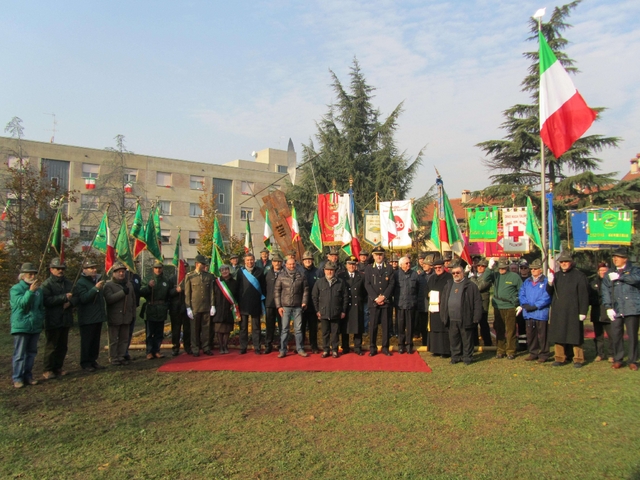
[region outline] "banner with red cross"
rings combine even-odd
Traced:
[[[502,208],[503,222],[503,248],[505,252],[516,253],[525,253],[529,252],[529,238],[526,234],[527,216],[527,211],[525,207],[517,208]]]

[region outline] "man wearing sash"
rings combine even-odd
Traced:
[[[260,339],[261,323],[260,319],[264,309],[264,304],[266,289],[264,271],[255,265],[255,258],[253,254],[247,253],[244,258],[244,267],[237,273],[238,291],[237,298],[239,302],[241,316],[240,327],[240,354],[247,354],[249,317],[251,317],[252,334],[252,338],[255,354],[261,354]]]
[[[209,341],[210,317],[215,314],[215,308],[213,304],[213,296],[214,276],[206,271],[207,263],[206,258],[202,255],[197,255],[195,261],[195,270],[187,275],[185,279],[185,302],[187,309],[187,314],[191,321],[191,343],[193,356],[198,357],[201,348],[206,355],[212,355],[211,348]]]
[[[215,279],[214,288],[214,298],[215,312],[212,318],[214,331],[217,335],[220,353],[225,354],[229,353],[228,346],[229,333],[234,329],[234,322],[238,312],[238,308],[236,300],[237,283],[231,274],[230,269],[228,265],[222,265],[220,268],[221,277]]]

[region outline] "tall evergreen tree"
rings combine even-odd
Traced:
[[[531,62],[527,75],[521,83],[522,91],[530,94],[533,103],[515,105],[504,112],[505,120],[501,126],[507,133],[504,139],[481,142],[477,146],[483,150],[488,157],[484,162],[490,171],[497,172],[491,176],[493,185],[482,192],[485,197],[502,198],[517,194],[516,204],[525,205],[526,189],[540,189],[540,174],[539,96],[539,50],[523,53]],[[601,160],[594,155],[607,147],[616,147],[621,139],[617,137],[611,137],[595,134],[584,136],[574,143],[571,149],[559,158],[555,158],[549,149],[545,147],[546,177],[549,186],[559,195],[586,196],[588,192],[613,182],[613,173],[601,174],[593,172],[600,169]],[[577,0],[560,7],[555,8],[549,21],[541,26],[542,32],[557,58],[568,72],[574,74],[578,72],[573,59],[569,58],[563,50],[569,42],[561,34],[572,26],[567,23],[568,16],[583,0]],[[527,40],[538,42],[538,22],[531,17],[529,24],[531,36]],[[605,108],[593,108],[600,114]]]
[[[364,209],[375,209],[375,196],[377,192],[380,200],[405,199],[422,160],[422,150],[413,160],[398,149],[395,138],[398,119],[402,111],[402,102],[397,106],[386,119],[382,119],[380,111],[372,105],[374,87],[367,83],[358,63],[355,58],[351,67],[349,90],[345,89],[334,72],[330,71],[337,102],[329,106],[329,110],[317,124],[317,147],[311,139],[308,145],[303,145],[302,159],[304,163],[295,186],[291,186],[286,196],[295,202],[303,239],[308,239],[315,210],[317,206],[316,193],[324,193],[334,189],[341,192],[349,191],[349,178],[353,178],[357,215],[360,219]]]

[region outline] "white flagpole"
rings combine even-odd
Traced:
[[[546,197],[546,177],[545,173],[546,169],[545,160],[545,146],[541,136],[540,141],[540,153],[541,175],[541,213],[542,233],[541,231],[543,271],[546,276],[548,269],[547,244],[547,226]],[[538,21],[538,31],[541,32],[541,19],[545,14],[546,8],[541,8],[532,17]],[[539,92],[539,105],[540,101],[541,92]],[[542,121],[541,115],[539,113],[540,121]],[[541,131],[542,126],[540,123],[540,129]]]

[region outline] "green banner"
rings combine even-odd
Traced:
[[[599,244],[630,245],[633,232],[633,211],[629,210],[602,210],[588,212],[588,217],[587,244]]]
[[[486,241],[493,242],[497,241],[498,231],[498,217],[499,215],[497,207],[486,207],[482,208],[477,208],[467,209],[469,229],[469,242],[484,242]]]

